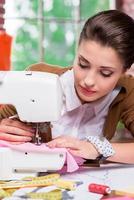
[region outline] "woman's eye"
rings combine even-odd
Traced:
[[[110,77],[113,73],[114,72],[105,71],[101,71],[101,75],[105,77]]]
[[[78,63],[78,65],[82,68],[88,68],[88,66],[87,65],[82,63]]]

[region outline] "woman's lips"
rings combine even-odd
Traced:
[[[85,95],[91,95],[95,93],[96,93],[96,91],[86,88],[80,86],[80,91]]]

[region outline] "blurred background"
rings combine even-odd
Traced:
[[[134,17],[134,0],[24,0],[0,0],[0,55],[1,53],[0,62],[0,69],[3,70],[11,69],[14,70],[23,70],[29,65],[36,62],[46,62],[52,64],[60,65],[64,67],[72,64],[77,46],[77,41],[83,24],[87,18],[93,15],[99,11],[111,9],[119,9],[133,17]]]

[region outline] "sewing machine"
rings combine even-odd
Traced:
[[[55,74],[47,73],[43,72],[27,71],[9,71],[5,72],[1,71],[0,74],[0,104],[11,104],[16,108],[19,119],[24,122],[31,122],[37,124],[37,129],[36,133],[37,139],[37,146],[39,141],[38,128],[38,124],[42,122],[47,122],[54,121],[58,120],[61,114],[62,104],[62,89],[60,83],[59,76]],[[65,153],[61,152],[52,153],[48,152],[42,153],[24,152],[13,150],[9,148],[5,147],[0,147],[0,179],[8,179],[12,178],[15,171],[42,172],[51,170],[53,171],[61,169],[64,164],[65,160]]]

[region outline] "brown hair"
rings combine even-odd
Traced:
[[[124,68],[126,69],[131,67],[131,66],[134,62],[134,20],[126,14],[120,11],[116,10],[108,10],[106,11],[100,12],[97,14],[88,19],[85,24],[80,35],[79,44],[84,40],[92,40],[98,42],[103,45],[114,48],[123,61],[124,63]]]

